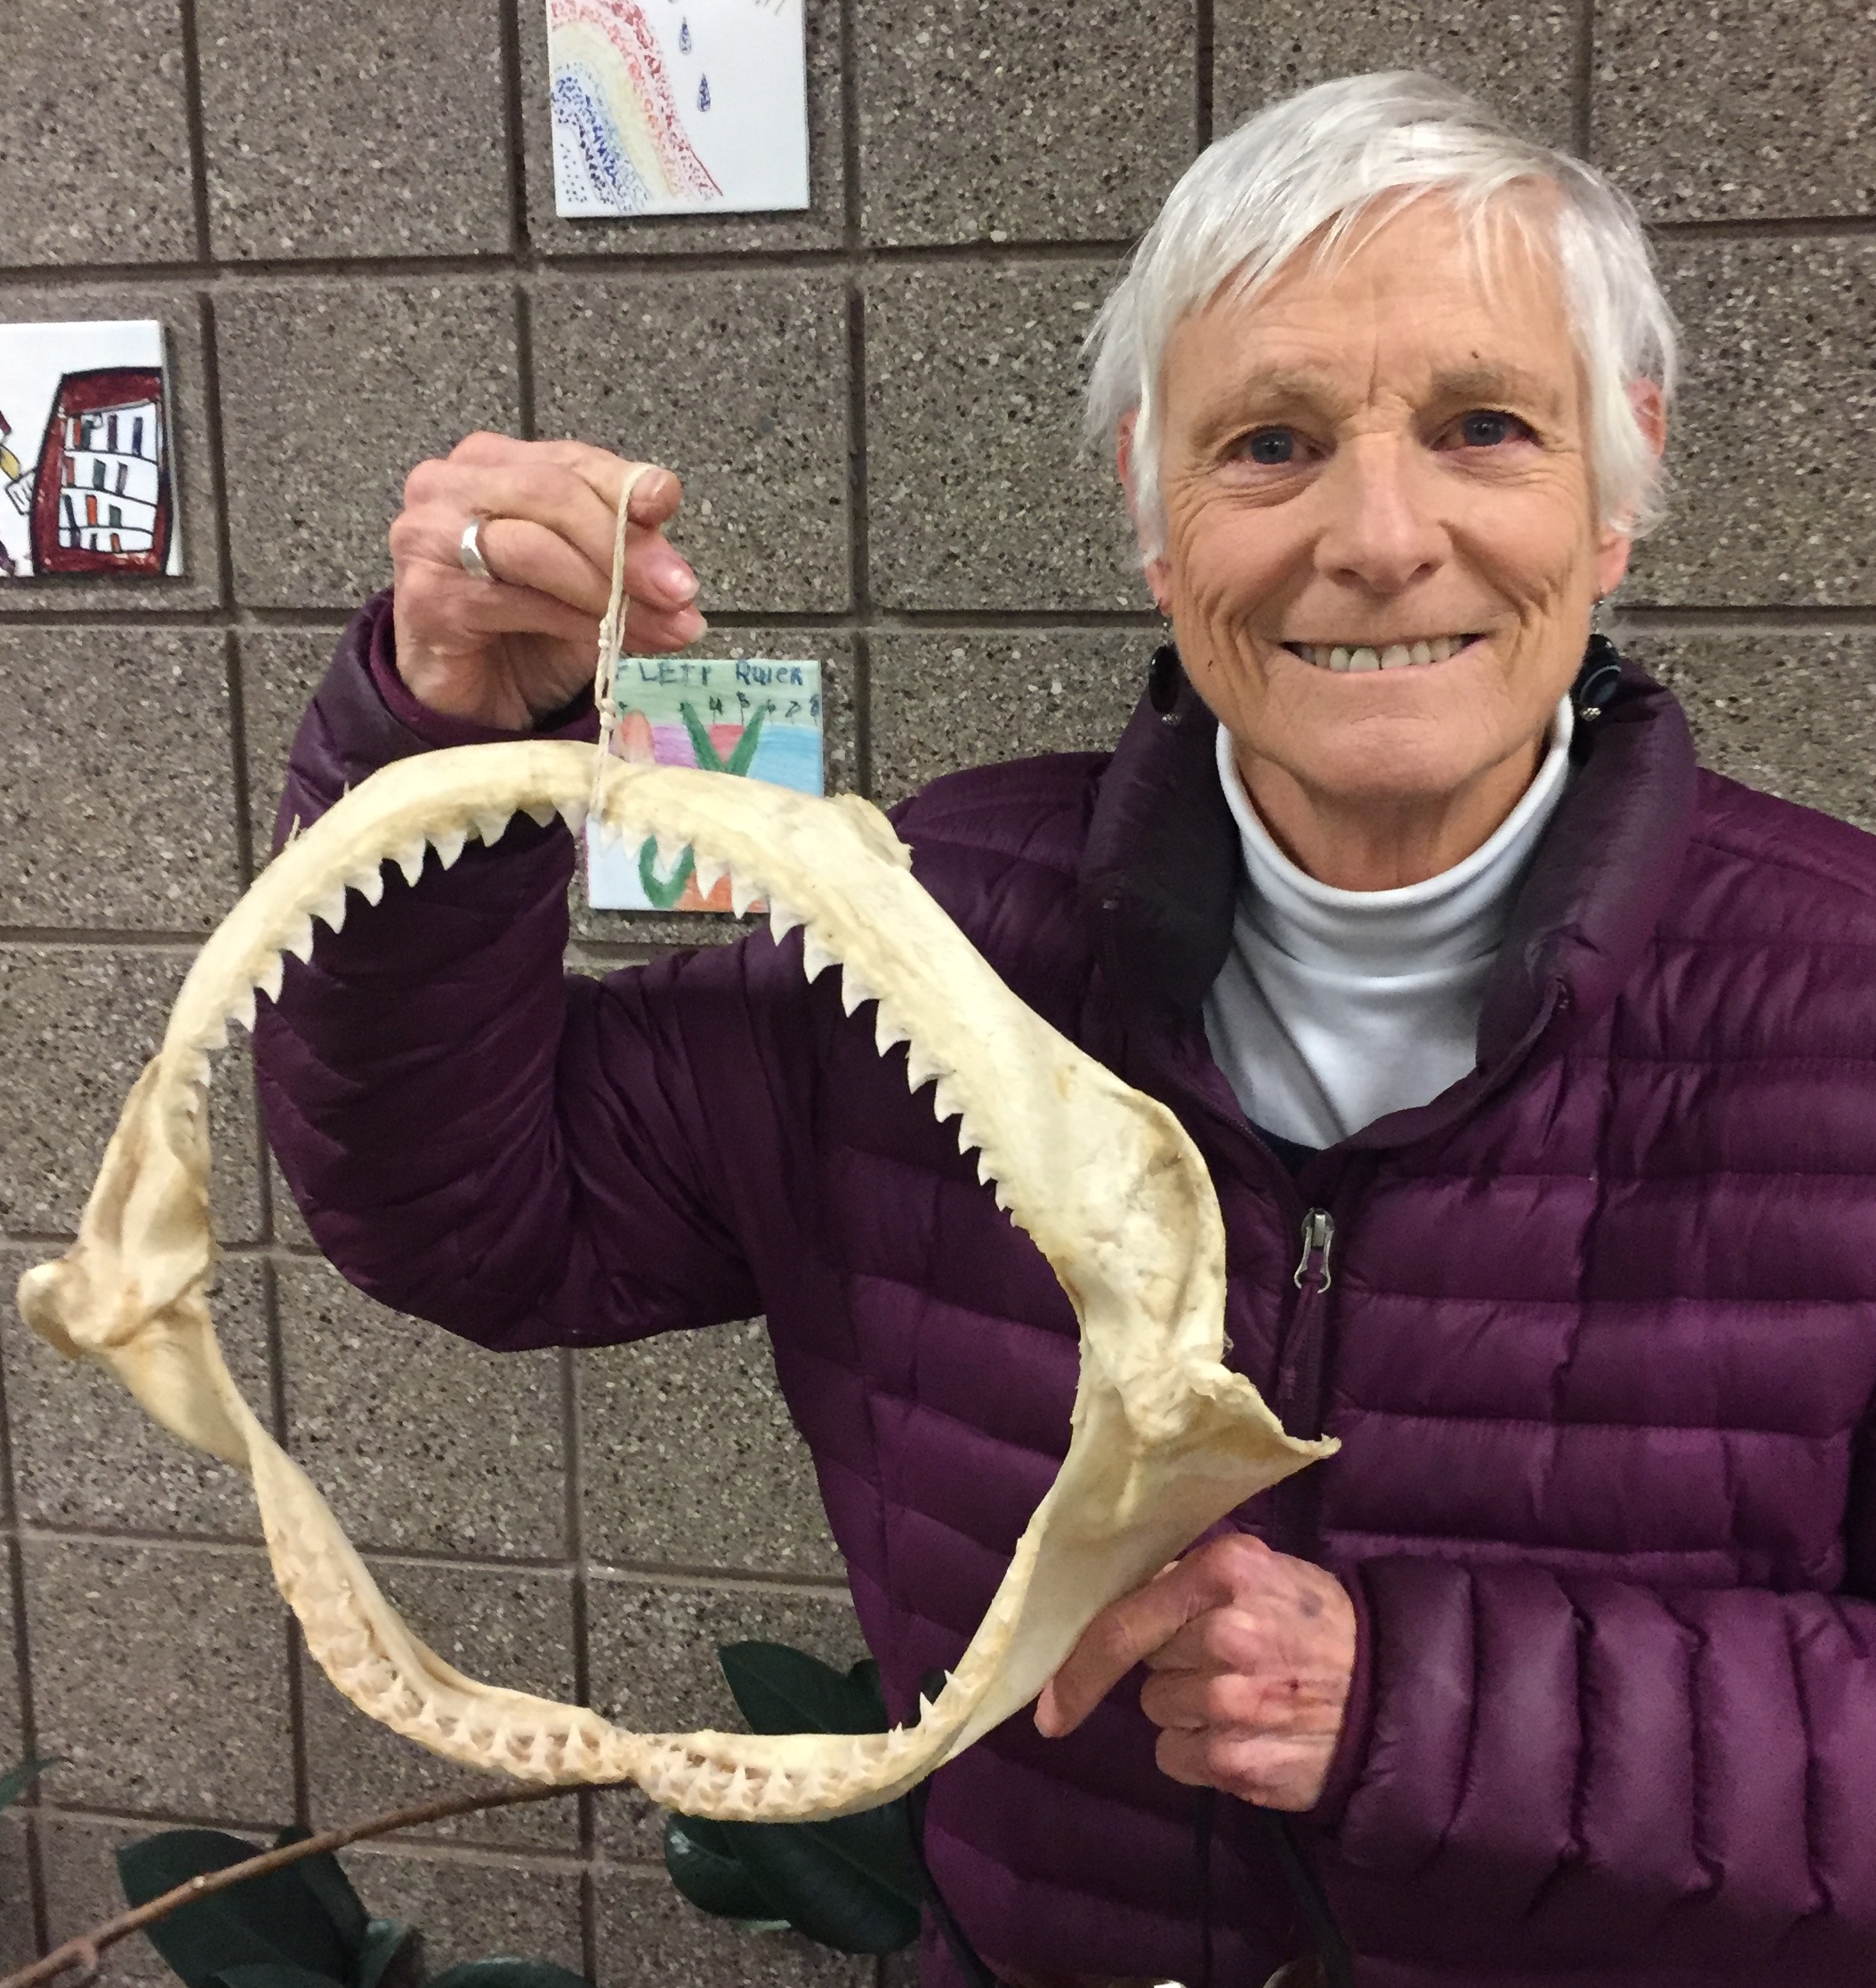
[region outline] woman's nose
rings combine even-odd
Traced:
[[[1318,495],[1327,509],[1324,526],[1316,543],[1316,564],[1325,576],[1377,595],[1392,595],[1433,573],[1450,554],[1450,543],[1429,480],[1421,474],[1413,447],[1394,437],[1371,437],[1342,445],[1318,482]]]

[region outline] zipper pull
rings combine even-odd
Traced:
[[[1306,1213],[1300,1226],[1302,1251],[1294,1273],[1293,1283],[1299,1290],[1303,1289],[1314,1259],[1319,1280],[1313,1288],[1318,1294],[1328,1291],[1333,1281],[1330,1267],[1330,1256],[1334,1235],[1333,1219],[1327,1210],[1311,1207]]]

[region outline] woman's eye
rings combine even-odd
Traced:
[[[1461,445],[1469,447],[1494,447],[1530,433],[1524,423],[1508,414],[1494,410],[1476,410],[1462,416],[1457,425],[1457,433]]]
[[[1256,431],[1244,439],[1238,446],[1240,455],[1260,466],[1283,466],[1296,460],[1299,453],[1298,439],[1293,431],[1284,428],[1269,428]]]

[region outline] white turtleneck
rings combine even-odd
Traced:
[[[1519,881],[1566,787],[1574,715],[1567,696],[1559,702],[1548,754],[1531,786],[1490,839],[1455,866],[1414,885],[1372,892],[1331,888],[1303,873],[1278,848],[1246,796],[1225,728],[1218,730],[1218,771],[1240,834],[1244,857],[1230,954],[1205,1001],[1203,1016],[1212,1052],[1251,1121],[1278,1138],[1317,1148],[1332,1145],[1383,1115],[1427,1103],[1472,1069],[1485,986]]]

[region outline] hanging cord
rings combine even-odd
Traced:
[[[617,504],[608,602],[600,630],[593,692],[600,727],[588,814],[596,817],[617,720],[615,675],[623,648],[625,616],[629,607],[624,590],[624,562],[631,501],[640,483],[658,466],[652,463],[632,464],[623,485]]]
[[[1195,1822],[1195,1839],[1199,1874],[1200,1970],[1196,1988],[1212,1988],[1215,1953],[1212,1919],[1212,1855],[1218,1791],[1208,1784],[1198,1790]]]
[[[1355,1988],[1351,1957],[1316,1873],[1296,1843],[1288,1817],[1273,1810],[1258,1808],[1268,1828],[1277,1860],[1309,1926],[1321,1966],[1325,1988]]]

